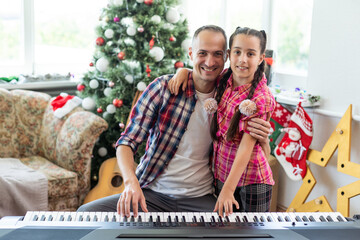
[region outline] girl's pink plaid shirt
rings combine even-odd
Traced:
[[[267,82],[265,76],[259,83],[251,100],[255,102],[257,106],[257,110],[255,114],[248,116],[243,115],[239,123],[239,130],[238,132],[232,141],[227,141],[226,138],[227,131],[232,117],[242,101],[246,99],[250,89],[250,84],[243,85],[232,89],[233,82],[231,75],[227,83],[227,87],[218,106],[217,119],[219,128],[217,134],[218,140],[214,142],[214,171],[215,179],[225,182],[226,179],[230,172],[238,148],[244,133],[249,133],[246,129],[247,123],[250,118],[259,117],[265,120],[269,120],[272,113],[275,107],[275,100],[272,94],[266,84]],[[238,183],[237,187],[253,184],[263,183],[265,184],[274,185],[274,182],[271,169],[267,159],[259,143],[256,143],[252,152],[250,160]]]

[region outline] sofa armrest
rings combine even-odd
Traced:
[[[68,170],[76,172],[78,175],[78,184],[81,192],[90,190],[90,176],[92,152],[96,141],[102,132],[106,130],[108,126],[107,122],[100,117],[90,112],[82,111],[71,114],[65,121],[58,135],[56,143],[56,157],[55,164],[56,164]]]

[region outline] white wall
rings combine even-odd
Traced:
[[[308,78],[306,83],[306,87],[309,92],[315,95],[320,95],[322,100],[321,109],[323,109],[343,114],[352,103],[353,105],[353,114],[360,116],[360,78],[359,74],[360,66],[360,29],[359,25],[360,21],[360,1],[354,0],[314,0],[311,41],[309,63]],[[336,200],[337,188],[347,185],[360,179],[337,172],[336,166],[337,162],[337,150],[325,169],[310,162],[310,167],[317,181],[317,184],[309,196],[308,201],[312,200],[324,194],[336,212]],[[311,148],[321,151],[326,142],[340,120],[340,117],[331,117],[317,114],[311,109],[306,109],[313,120],[314,136]],[[291,202],[300,186],[302,182],[292,182],[281,169],[278,201],[280,205],[287,207]],[[352,128],[351,161],[360,164],[360,122],[352,120]],[[360,212],[360,196],[356,196],[350,200],[350,216]]]

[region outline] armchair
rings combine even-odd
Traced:
[[[51,104],[51,98],[48,94],[23,90],[16,90],[10,91],[0,88],[0,158],[16,158],[29,167],[44,174],[48,181],[48,210],[53,211],[74,211],[81,205],[86,195],[90,189],[90,176],[91,158],[94,144],[101,133],[107,129],[108,125],[105,120],[90,112],[84,110],[80,107],[76,108],[64,117],[60,119],[54,116]]]

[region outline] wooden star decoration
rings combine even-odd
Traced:
[[[337,148],[338,150],[337,167],[337,171],[360,179],[360,165],[350,161],[351,141],[351,130],[352,110],[352,106],[351,104],[331,135],[321,152],[311,149],[309,149],[307,157],[309,161],[325,168],[333,154]],[[308,166],[307,173],[303,179],[303,183],[298,192],[294,198],[287,211],[306,212],[318,212],[316,211],[324,212],[333,211],[325,196],[322,196],[309,202],[305,203],[306,200],[316,183],[316,181]],[[360,180],[339,188],[338,187],[337,196],[337,211],[347,218],[349,215],[350,198],[360,195]]]

